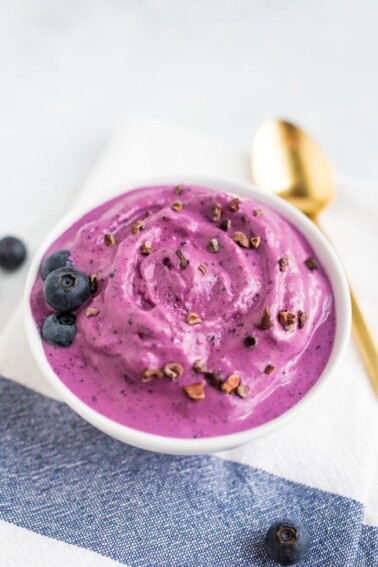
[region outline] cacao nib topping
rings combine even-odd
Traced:
[[[207,372],[206,366],[205,362],[199,359],[195,361],[193,365],[193,370],[198,374],[202,374],[206,372]]]
[[[221,372],[219,371],[208,371],[204,373],[206,379],[209,383],[212,386],[217,389],[220,389],[220,387],[223,381],[221,377]]]
[[[189,312],[187,315],[186,322],[190,325],[200,324],[202,321],[198,314],[197,314],[193,312]]]
[[[149,382],[154,378],[160,378],[163,376],[163,372],[160,369],[156,368],[147,368],[143,371],[142,376],[142,381],[145,382]]]
[[[181,268],[184,269],[186,268],[188,264],[188,260],[185,257],[181,248],[178,248],[176,251],[176,255],[177,255],[179,259],[179,263]]]
[[[298,310],[297,316],[298,318],[298,325],[300,329],[304,328],[306,322],[308,318],[308,314],[305,312],[301,310]]]
[[[150,241],[145,241],[141,247],[141,253],[144,255],[148,255],[152,253],[153,251],[153,249]]]
[[[220,225],[220,227],[223,231],[227,232],[231,226],[231,220],[227,219],[223,219]]]
[[[184,370],[183,366],[179,363],[169,363],[164,366],[163,373],[165,373],[163,374],[172,380],[175,381],[183,375],[184,371]]]
[[[295,328],[296,320],[297,319],[295,314],[287,310],[281,310],[279,313],[279,321],[286,331],[289,331]]]
[[[265,367],[264,372],[265,374],[270,375],[274,370],[274,366],[270,364],[269,364]]]
[[[219,243],[217,239],[215,238],[214,238],[209,241],[209,245],[208,246],[210,251],[214,253],[218,252],[220,247],[219,248]]]
[[[177,195],[181,195],[184,191],[184,186],[181,184],[180,184],[174,187],[174,193]]]
[[[189,385],[183,388],[185,392],[189,398],[196,402],[202,401],[205,397],[205,383],[201,382],[197,382]]]
[[[261,237],[257,236],[255,236],[251,238],[250,241],[253,248],[258,248],[260,246],[261,242]]]
[[[226,378],[226,380],[221,383],[220,388],[221,390],[227,394],[231,394],[234,393],[240,384],[240,377],[236,374],[232,374]]]
[[[278,261],[280,272],[285,272],[287,267],[288,267],[290,261],[289,257],[283,257],[278,260]]]
[[[262,330],[267,330],[273,327],[274,323],[273,319],[271,315],[269,307],[265,307],[263,311],[262,316],[258,325],[258,327]]]
[[[107,234],[104,234],[104,242],[107,247],[114,246],[116,245],[116,239],[114,235],[109,233],[105,233]]]
[[[97,291],[98,285],[98,278],[97,274],[93,274],[90,274],[89,279],[90,285],[90,289],[92,293],[95,293]]]
[[[237,387],[236,392],[236,393],[240,398],[245,399],[249,396],[250,390],[250,388],[245,384],[242,383]]]
[[[202,273],[204,275],[206,275],[208,271],[206,265],[202,264],[200,264],[199,263],[198,268]]]
[[[263,216],[263,211],[261,209],[257,209],[253,211],[254,216],[257,217]]]
[[[234,241],[242,247],[247,248],[249,247],[249,242],[248,238],[243,232],[239,231],[238,231],[236,232],[235,232],[232,238]]]
[[[173,210],[177,212],[181,211],[183,209],[183,205],[181,201],[177,200],[171,204],[172,211]]]
[[[145,222],[142,220],[136,220],[131,226],[131,232],[132,234],[136,234],[143,230],[145,226]]]
[[[222,212],[222,208],[221,204],[217,203],[215,203],[212,210],[212,221],[216,222],[220,220]]]
[[[319,268],[317,260],[313,257],[310,257],[306,259],[304,263],[311,271]]]
[[[99,309],[92,307],[88,307],[86,310],[86,317],[90,317],[97,316],[99,313]]]
[[[240,207],[240,199],[236,197],[230,201],[228,207],[231,212],[235,212],[239,211]]]

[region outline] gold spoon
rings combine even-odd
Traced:
[[[334,196],[336,191],[335,182],[330,165],[324,153],[315,141],[301,129],[289,122],[278,120],[264,122],[258,129],[254,139],[252,150],[252,172],[255,183],[262,188],[277,194],[294,205],[305,214],[320,228],[317,221],[318,213],[327,206]],[[378,395],[378,352],[371,332],[368,327],[352,290],[350,289],[352,309],[353,327],[355,337],[375,391]]]

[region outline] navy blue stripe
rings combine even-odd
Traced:
[[[368,526],[363,526],[362,528],[361,535],[357,557],[356,563],[356,567],[360,567],[371,566],[378,567],[378,529],[374,527]]]
[[[0,518],[56,539],[81,546],[135,567],[210,567],[267,566],[272,564],[267,558],[264,547],[264,533],[271,522],[283,516],[298,518],[309,527],[314,542],[310,557],[302,566],[372,566],[377,564],[377,552],[370,549],[372,541],[377,538],[377,530],[362,531],[363,507],[358,502],[283,479],[251,467],[233,463],[211,456],[185,458],[153,454],[124,445],[99,432],[79,418],[64,404],[53,401],[5,379],[0,379],[0,421],[1,441]]]

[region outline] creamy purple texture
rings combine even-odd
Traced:
[[[90,407],[113,420],[142,431],[180,438],[209,437],[242,431],[274,419],[294,405],[310,390],[324,369],[332,349],[335,327],[334,303],[330,284],[322,267],[311,271],[303,262],[314,253],[305,239],[291,224],[265,205],[249,199],[241,199],[239,211],[231,212],[228,205],[234,196],[202,188],[185,186],[182,195],[175,194],[172,186],[139,188],[114,199],[88,213],[62,234],[45,254],[61,249],[70,249],[75,266],[86,273],[98,275],[98,290],[77,313],[77,336],[69,348],[55,347],[45,342],[44,349],[51,366],[65,385]],[[191,369],[197,359],[203,360],[210,371],[220,370],[222,379],[236,372],[251,391],[246,399],[219,391]],[[161,368],[170,362],[181,363],[185,373],[175,382],[164,376],[145,383],[140,379],[145,368]],[[51,309],[43,298],[43,282],[38,276],[31,294],[32,313],[39,328]],[[285,330],[278,318],[280,310],[303,311],[309,316],[302,329],[297,322],[290,330]],[[195,382],[205,382],[205,399],[196,403],[185,394],[183,387]],[[262,241],[257,248],[240,246],[232,238],[237,230],[250,238],[258,235]],[[258,329],[264,307],[270,308],[274,325],[266,330]],[[201,319],[201,324],[189,325],[186,320],[189,312],[195,312]],[[145,228],[132,235],[131,225],[137,220],[144,220]],[[221,220],[213,221],[214,203],[222,205]],[[245,345],[246,336],[257,337],[258,343],[252,350]],[[103,240],[106,233],[114,235],[117,243],[107,247]],[[143,255],[140,249],[147,240],[151,243],[153,252]],[[219,242],[219,252],[211,252],[208,243],[215,238]],[[98,316],[86,317],[87,306],[98,309]],[[224,218],[232,222],[227,232],[219,227]],[[290,260],[284,271],[280,270],[279,260],[286,257]],[[176,212],[170,205],[178,199],[184,207]],[[177,248],[181,250],[188,265],[182,268]],[[272,374],[263,373],[268,364],[274,367]],[[207,267],[207,274],[197,268],[201,264]],[[256,216],[255,210],[262,210],[263,214]]]

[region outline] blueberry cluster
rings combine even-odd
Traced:
[[[73,267],[73,263],[69,260],[71,252],[67,250],[61,250],[53,253],[44,260],[41,267],[41,276],[44,281],[43,292],[45,300],[56,312],[48,316],[44,321],[42,327],[42,336],[48,342],[56,346],[67,347],[72,343],[76,335],[77,330],[76,325],[76,317],[73,312],[80,308],[91,295],[91,288],[90,281],[87,275],[81,271]]]

